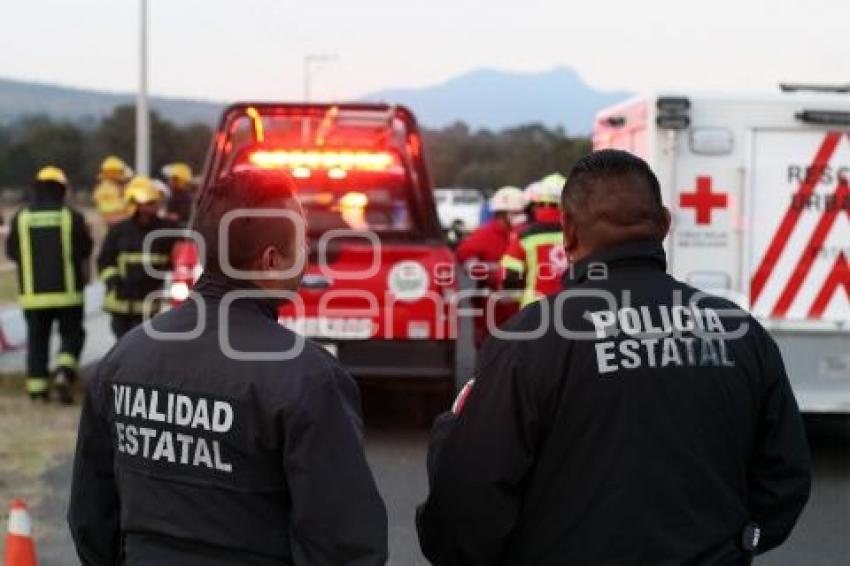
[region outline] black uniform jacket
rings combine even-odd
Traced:
[[[196,288],[201,296],[134,329],[101,361],[95,378],[89,382],[80,425],[69,514],[71,530],[83,565],[377,565],[385,563],[387,555],[387,515],[364,455],[359,394],[356,384],[329,354],[308,340],[298,355],[282,360],[243,359],[284,355],[300,338],[277,323],[275,304],[267,299],[240,298],[228,305],[236,285],[204,276]]]
[[[728,301],[707,296],[667,275],[664,249],[656,242],[636,242],[609,249],[575,265],[567,275],[565,291],[529,306],[512,319],[504,330],[518,335],[492,339],[484,346],[466,404],[437,420],[429,456],[430,495],[417,516],[422,551],[437,565],[626,565],[741,564],[748,560],[740,536],[750,522],[760,526],[759,552],[785,541],[807,500],[810,488],[810,459],[802,422],[776,344],[757,322]]]
[[[151,293],[160,290],[163,284],[163,277],[157,277],[155,271],[163,272],[171,268],[171,256],[173,245],[178,239],[176,234],[177,224],[165,219],[153,218],[149,224],[141,226],[134,216],[112,226],[107,233],[97,261],[100,275],[107,286],[107,297],[104,303],[105,309],[119,314],[142,314],[143,300]],[[145,251],[145,238],[155,232],[155,237],[151,236],[150,249]]]
[[[18,264],[19,287],[24,290],[23,262],[21,244],[19,223],[22,211],[33,213],[60,212],[66,209],[71,216],[70,237],[65,243],[59,224],[46,227],[34,226],[30,231],[29,263],[31,266],[32,294],[48,294],[82,292],[88,277],[87,267],[86,263],[91,255],[93,244],[89,230],[82,215],[64,203],[64,193],[48,186],[37,187],[30,203],[15,214],[10,224],[10,228],[6,244],[7,257]],[[72,281],[68,280],[70,274]]]

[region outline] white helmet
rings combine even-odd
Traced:
[[[552,204],[556,205],[560,204],[561,194],[566,181],[565,177],[558,173],[554,173],[529,186],[534,188],[530,195],[530,202],[537,204]]]
[[[489,207],[492,212],[521,212],[525,205],[525,198],[522,190],[513,186],[504,186],[496,191],[489,200]]]
[[[526,205],[535,202],[541,185],[541,181],[535,181],[526,186],[523,192],[524,201]]]

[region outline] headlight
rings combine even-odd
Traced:
[[[170,289],[170,293],[172,300],[180,302],[187,300],[190,296],[190,292],[188,284],[184,282],[176,282],[171,285]]]

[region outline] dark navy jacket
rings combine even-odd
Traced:
[[[196,288],[201,297],[153,319],[151,327],[141,326],[124,337],[99,365],[96,377],[89,383],[81,419],[69,514],[70,527],[83,565],[332,565],[381,565],[387,558],[387,516],[364,455],[359,393],[354,381],[325,350],[306,340],[299,354],[287,360],[243,360],[245,355],[279,355],[294,346],[298,337],[278,324],[275,303],[265,299],[240,298],[224,308],[236,286],[205,276]],[[185,340],[167,339],[182,332]]]
[[[810,488],[810,459],[802,421],[776,344],[759,323],[728,301],[705,295],[667,275],[663,249],[657,242],[638,242],[608,249],[572,267],[564,292],[526,307],[503,330],[528,336],[495,338],[486,343],[475,372],[475,383],[462,407],[437,421],[429,455],[430,495],[417,516],[423,553],[436,565],[726,565],[747,563],[751,535],[745,545],[741,537],[751,523],[759,526],[758,552],[771,549],[786,539],[807,500]]]

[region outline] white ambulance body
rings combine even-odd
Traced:
[[[671,273],[694,286],[732,299],[751,311],[772,333],[780,346],[800,407],[807,412],[850,413],[850,157],[850,95],[794,92],[773,95],[732,97],[683,94],[639,97],[605,110],[596,117],[594,148],[619,148],[634,152],[647,160],[659,176],[665,201],[673,214],[673,231],[667,243]]]

